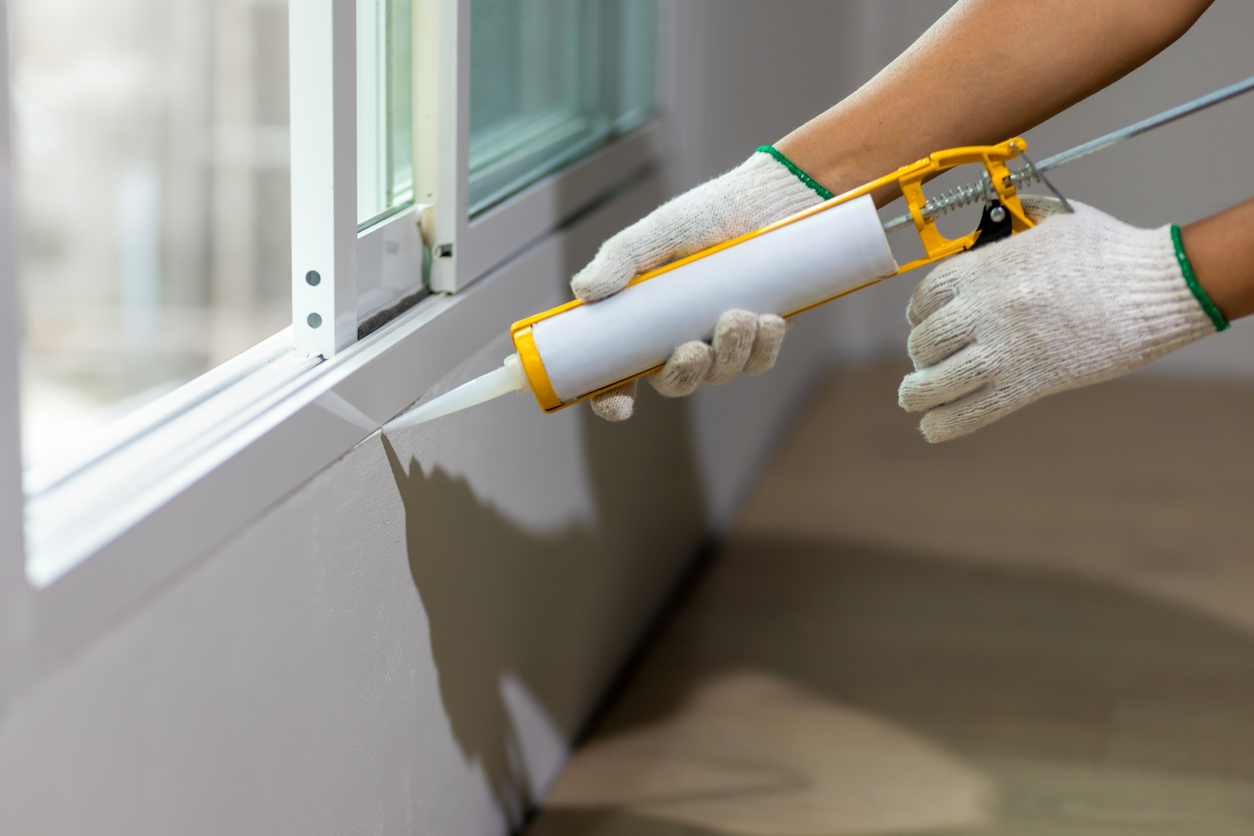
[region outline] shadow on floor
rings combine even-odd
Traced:
[[[615,672],[607,667],[604,683],[590,685],[582,679],[593,666],[572,653],[612,660],[627,650],[635,635],[622,636],[622,646],[606,648],[603,624],[614,623],[595,609],[607,597],[626,609],[616,623],[643,625],[668,580],[651,581],[631,563],[650,555],[671,580],[695,551],[704,529],[702,504],[683,403],[648,397],[633,421],[612,426],[583,410],[584,453],[595,496],[597,528],[579,527],[550,535],[527,532],[478,499],[470,483],[436,468],[426,477],[416,457],[405,464],[388,437],[381,437],[405,510],[408,557],[412,577],[426,612],[442,701],[453,733],[468,763],[479,765],[507,821],[518,824],[535,795],[535,774],[551,770],[564,756],[564,743],[589,710],[588,702]],[[597,594],[616,575],[637,586],[637,596]]]
[[[727,544],[694,595],[663,632],[627,689],[562,778],[531,831],[532,836],[663,836],[714,833],[748,836],[860,833],[1044,834],[1243,834],[1254,832],[1254,637],[1219,621],[1171,604],[1082,579],[964,564],[951,559],[840,543],[741,536]],[[921,794],[931,799],[911,812],[905,808]]]

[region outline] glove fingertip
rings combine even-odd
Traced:
[[[772,369],[776,361],[788,328],[786,320],[774,314],[765,314],[758,317],[756,335],[750,355],[743,368],[744,373],[751,376],[759,376]]]
[[[576,299],[585,303],[592,303],[600,301],[612,295],[622,288],[613,281],[607,281],[598,275],[585,278],[578,276],[569,283]]]
[[[624,257],[618,248],[609,248],[604,245],[595,258],[574,276],[570,282],[571,291],[579,301],[586,303],[598,302],[622,290],[635,275],[636,264],[629,258]]]
[[[732,309],[723,313],[717,322],[713,340],[713,363],[706,376],[706,382],[712,385],[725,385],[741,374],[750,356],[759,327],[759,319],[756,314],[740,309]]]
[[[633,415],[636,391],[636,381],[633,380],[602,393],[594,396],[590,400],[590,406],[593,412],[599,417],[610,422],[620,422],[628,419]]]
[[[898,404],[900,408],[907,412],[917,412],[925,410],[927,408],[918,402],[914,389],[908,376],[903,382],[898,393]]]
[[[650,375],[650,381],[657,392],[666,397],[680,397],[688,395],[695,391],[705,379],[714,361],[714,350],[706,343],[698,341],[681,344],[668,360],[662,369]]]
[[[938,425],[938,422],[929,420],[932,416],[929,414],[924,416],[920,422],[919,429],[925,440],[932,444],[937,444],[950,439],[955,436],[947,428]]]

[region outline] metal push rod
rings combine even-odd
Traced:
[[[1029,165],[1012,172],[1011,178],[1016,187],[1024,183],[1043,179],[1042,174],[1060,166],[1140,135],[1238,96],[1254,89],[1254,76],[1188,102],[1045,159],[1035,166]],[[921,212],[925,218],[935,217],[955,208],[986,198],[991,188],[986,178],[977,184],[966,184],[928,201]],[[891,232],[913,223],[912,215],[904,214],[884,224],[885,232]]]

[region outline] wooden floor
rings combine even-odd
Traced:
[[[894,401],[899,368],[834,376],[809,406],[703,579],[669,624],[595,734],[558,780],[531,836],[630,836],[902,834],[1254,834],[1254,389],[1123,381],[1052,398],[962,441],[929,446]]]

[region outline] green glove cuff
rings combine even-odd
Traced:
[[[1230,323],[1209,297],[1197,279],[1183,246],[1181,233],[1178,225],[1172,225],[1171,232],[1176,257],[1186,282],[1189,288],[1218,331],[1222,331],[1228,328]]]
[[[834,195],[811,177],[775,148],[769,145],[763,145],[756,151],[768,154],[781,164],[824,200],[830,200]]]

